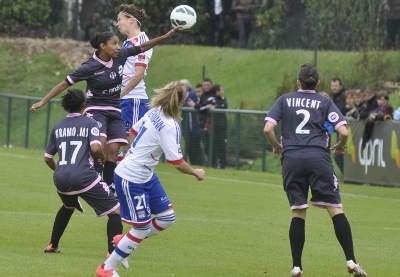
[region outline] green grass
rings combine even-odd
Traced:
[[[158,236],[144,241],[132,256],[129,270],[119,269],[121,276],[287,276],[291,268],[291,258],[288,237],[288,227],[290,220],[290,210],[282,188],[280,175],[239,171],[206,169],[207,175],[204,181],[198,182],[191,176],[181,174],[170,165],[160,164],[156,171],[164,185],[173,203],[177,218],[176,224]],[[1,167],[0,182],[0,210],[1,226],[0,239],[1,243],[0,262],[1,276],[55,276],[64,277],[94,276],[95,268],[104,260],[106,251],[105,218],[96,218],[90,207],[83,202],[86,213],[75,213],[60,243],[61,255],[44,254],[43,250],[48,243],[55,214],[61,204],[52,182],[52,174],[43,161],[43,151],[34,150],[0,148]],[[400,218],[397,211],[400,204],[400,189],[392,188],[341,184],[342,194],[346,214],[352,226],[356,255],[370,276],[398,276],[398,254]],[[306,242],[303,259],[304,275],[310,277],[324,276],[328,277],[347,276],[343,253],[335,237],[331,221],[325,211],[311,207],[308,212],[306,228]]]

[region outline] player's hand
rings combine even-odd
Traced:
[[[277,156],[281,154],[282,152],[282,146],[281,146],[277,148],[273,148],[273,152],[274,156]]]
[[[170,30],[169,32],[164,35],[165,39],[167,39],[171,37],[172,37],[173,34],[178,31],[182,29],[182,27],[183,26],[179,25],[175,27]]]
[[[332,147],[329,149],[334,151],[334,154],[345,154],[346,148],[348,147],[344,146],[342,146],[341,147],[340,142],[337,143]]]
[[[32,105],[30,109],[30,110],[33,114],[36,110],[40,108],[44,105],[42,101],[38,102]]]
[[[205,172],[204,169],[195,169],[196,175],[195,175],[198,181],[202,181],[203,180],[205,176]]]

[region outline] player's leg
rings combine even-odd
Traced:
[[[52,232],[51,239],[49,244],[44,251],[46,253],[59,253],[60,251],[58,250],[59,242],[66,228],[75,209],[76,208],[83,212],[83,209],[79,201],[77,196],[71,196],[58,193],[63,203],[56,216],[54,222]]]
[[[313,206],[326,208],[332,219],[336,236],[344,252],[348,264],[349,272],[352,273],[361,273],[357,276],[363,276],[361,270],[362,270],[360,266],[356,264],[354,252],[351,228],[349,223],[343,211],[338,182],[338,180],[334,172],[329,153],[322,152],[313,154],[317,155],[311,164],[311,166],[319,169],[315,171],[312,171],[310,180],[312,196],[310,202]]]
[[[155,174],[154,174],[149,183],[149,199],[150,203],[151,211],[154,216],[151,221],[150,226],[151,228],[148,237],[150,237],[158,234],[173,225],[176,221],[175,214],[168,196],[158,178]]]
[[[116,191],[119,196],[121,215],[121,220],[133,226],[131,230],[125,235],[114,241],[117,245],[115,249],[104,263],[98,267],[96,272],[97,276],[109,276],[106,274],[112,274],[117,265],[124,259],[126,259],[139,245],[142,240],[147,237],[150,232],[150,226],[151,216],[149,204],[149,196],[144,184],[133,183],[126,180],[115,174],[114,180]]]
[[[108,186],[103,180],[98,183],[89,190],[79,195],[94,209],[97,216],[103,216],[107,215],[108,217],[106,232],[107,234],[107,248],[109,254],[114,250],[113,239],[117,234],[122,234],[123,230],[123,227],[121,223],[119,207],[120,205],[115,197],[113,193]]]
[[[125,129],[121,114],[112,110],[107,113],[108,124],[107,125],[107,145],[105,155],[106,153],[106,161],[104,165],[103,179],[110,187],[113,183],[114,171],[117,165],[119,149],[123,146],[127,144]]]
[[[307,162],[304,161],[304,153],[299,151],[292,151],[285,154],[282,159],[282,173],[285,191],[287,195],[290,207],[292,211],[292,217],[289,230],[289,237],[293,263],[292,268],[291,276],[295,277],[302,276],[302,254],[305,242],[305,226],[306,210],[308,207],[307,200],[309,187],[308,186],[308,182],[306,178],[307,171],[306,166]]]

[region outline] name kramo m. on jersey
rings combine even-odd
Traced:
[[[68,128],[59,128],[55,130],[55,134],[56,138],[67,137],[73,137],[77,136],[82,137],[88,137],[89,132],[89,128],[81,127],[78,136],[75,127],[70,127]]]

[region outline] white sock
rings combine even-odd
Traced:
[[[150,237],[158,234],[162,231],[173,225],[176,219],[175,214],[173,209],[170,209],[166,211],[158,214],[151,220],[150,227],[150,232],[147,237]]]
[[[108,258],[104,263],[104,269],[107,270],[115,269],[118,264],[125,258],[129,256],[138,246],[143,239],[147,237],[150,231],[150,224],[138,227],[133,227],[120,241],[117,246]]]

